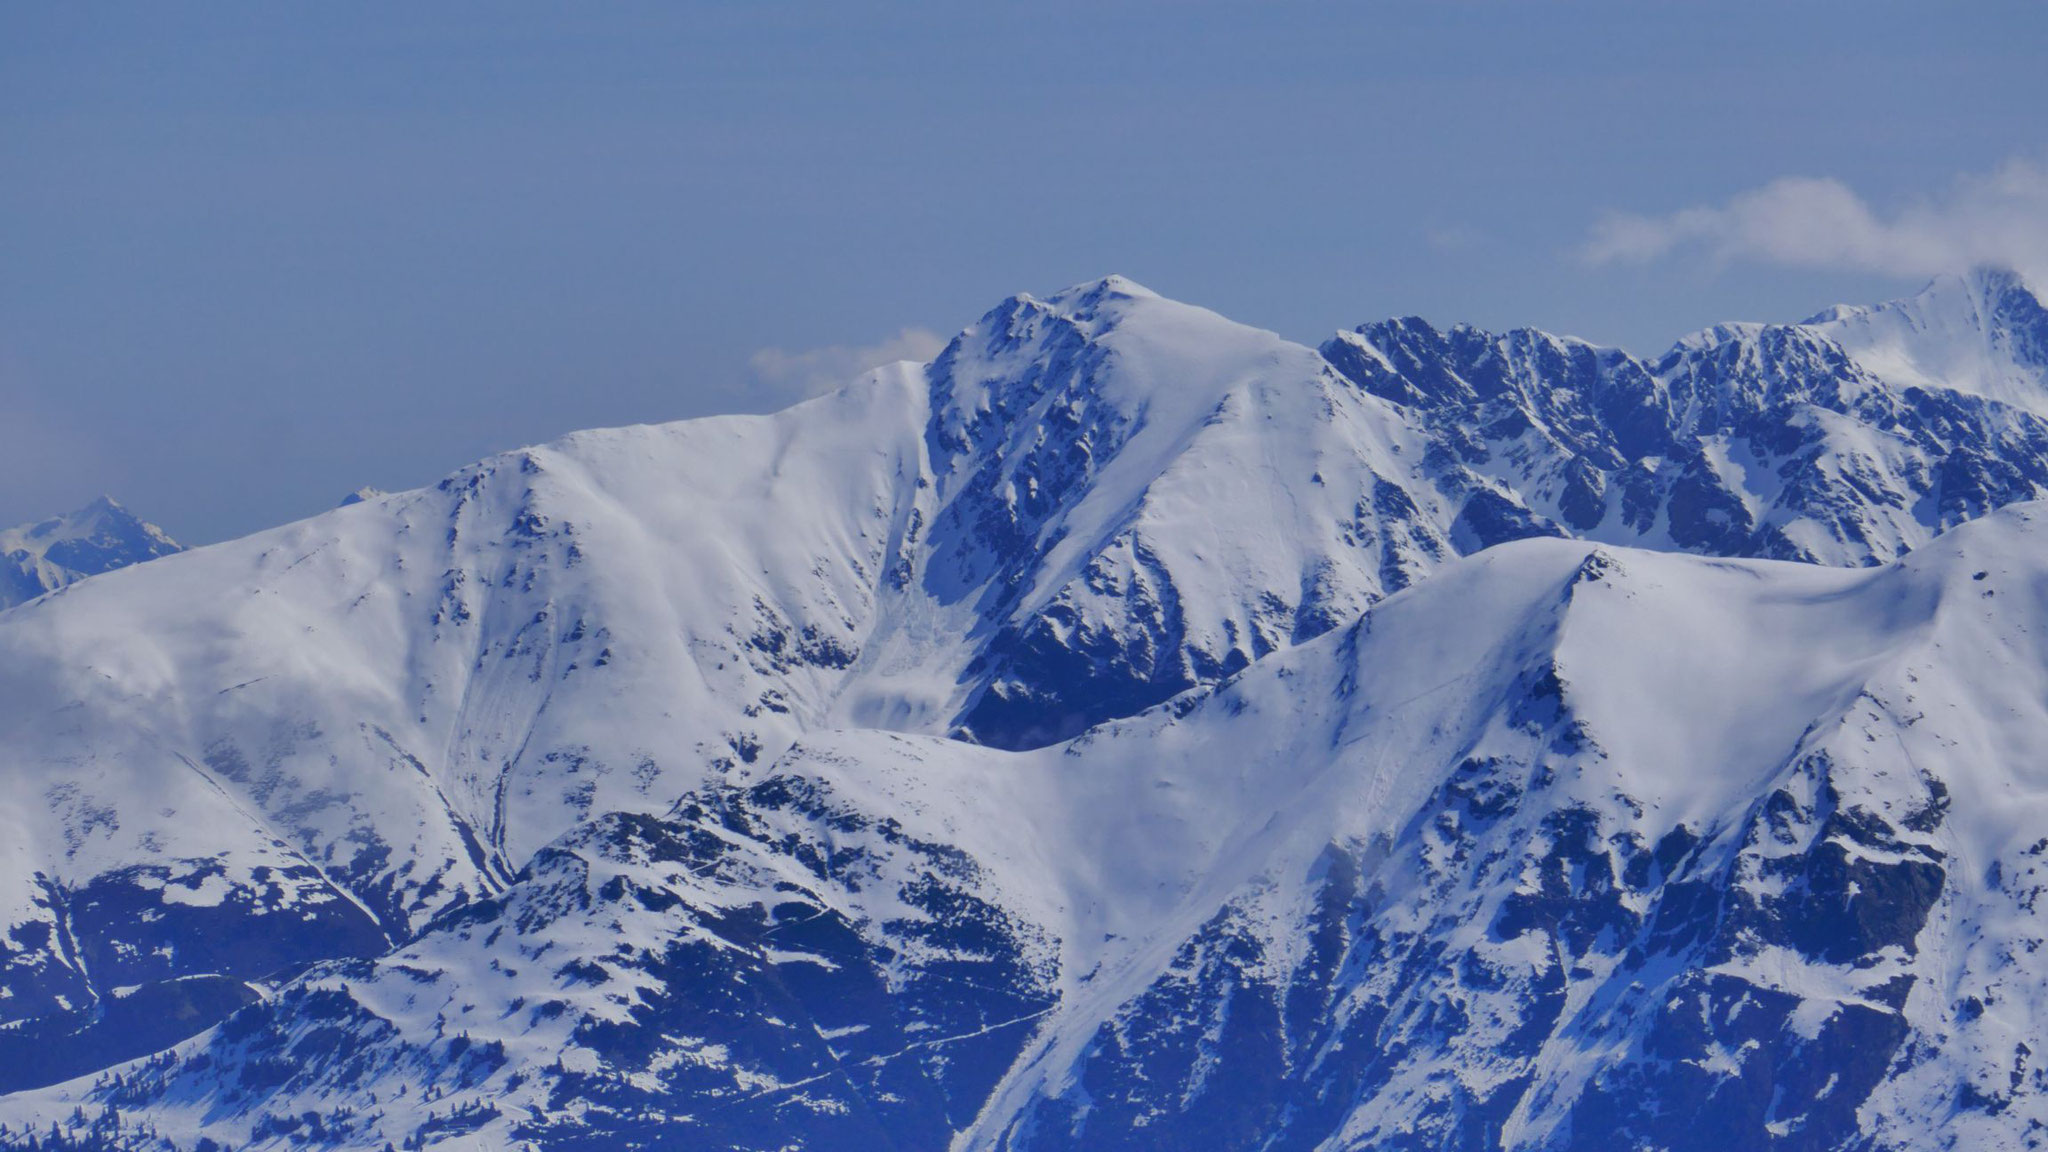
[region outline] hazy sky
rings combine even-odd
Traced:
[[[1937,264],[1996,256],[2048,265],[2048,4],[2016,3],[1578,3],[1561,0],[1413,3],[607,3],[0,4],[0,525],[56,511],[108,491],[187,541],[207,542],[320,511],[357,486],[421,485],[484,453],[590,426],[775,407],[876,357],[921,354],[1011,292],[1045,293],[1109,271],[1304,341],[1387,314],[1548,328],[1649,351],[1714,320],[1798,318],[1827,304],[1902,295]]]

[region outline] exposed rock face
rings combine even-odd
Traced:
[[[1559,532],[1605,541],[1712,554],[1869,565],[1894,559],[1939,532],[2009,503],[2048,495],[2048,391],[2048,313],[2030,289],[2010,273],[1987,271],[1938,281],[1918,297],[1871,309],[1836,309],[1798,325],[1726,325],[1697,333],[1654,362],[1525,329],[1498,336],[1461,327],[1442,334],[1416,318],[1364,326],[1326,343],[1324,357],[1359,386],[1404,406],[1434,430],[1444,485],[1484,492],[1489,479],[1506,485],[1535,516],[1488,496],[1477,511],[1472,543]]]

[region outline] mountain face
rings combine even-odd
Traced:
[[[0,611],[90,576],[180,551],[182,547],[154,525],[144,522],[110,498],[102,497],[74,513],[0,531]]]
[[[1361,326],[1324,344],[1323,356],[1357,386],[1406,407],[1431,428],[1442,484],[1476,493],[1466,545],[1542,533],[1714,555],[1776,558],[1862,566],[1896,559],[1940,531],[2007,504],[2048,494],[2048,309],[2015,275],[1990,271],[1938,280],[1919,296],[1870,309],[1837,308],[1798,325],[1724,325],[1689,337],[1655,362],[1526,329],[1498,336],[1461,327],[1442,333],[1415,319]]]
[[[2028,1037],[2048,970],[2032,961],[2048,673],[2043,451],[2048,313],[2017,277],[1985,271],[1877,309],[1835,309],[1801,325],[1711,328],[1654,361],[1543,334],[1369,324],[1312,351],[1111,279],[993,309],[927,366],[898,365],[785,413],[586,433],[481,462],[429,490],[368,497],[297,525],[100,576],[0,616],[0,822],[0,1146],[716,1148],[2020,1148],[2048,1114]]]

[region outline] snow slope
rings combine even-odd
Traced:
[[[1699,559],[1560,541],[1523,541],[1456,564],[1345,628],[1170,704],[1055,747],[1016,753],[873,730],[821,734],[688,800],[665,820],[607,816],[543,851],[505,895],[445,918],[382,960],[329,968],[119,1080],[15,1097],[10,1116],[56,1118],[82,1100],[143,1102],[162,1133],[286,1144],[316,1116],[338,1146],[365,1147],[469,1124],[488,1143],[854,1148],[884,1132],[901,1146],[1038,1148],[1201,1147],[1775,1147],[2020,1148],[2048,1105],[2025,1045],[2048,975],[2028,961],[2047,783],[2027,765],[2048,730],[2048,508],[2028,505],[1961,529],[1902,565],[1863,571]]]
[[[1871,307],[1837,306],[1803,324],[1843,347],[1857,365],[1895,387],[1958,391],[2040,415],[2048,414],[2048,314],[2036,289],[2020,274],[2002,269],[1983,269],[1969,274],[1940,276],[1914,297]]]
[[[1935,534],[2048,489],[2048,426],[2023,400],[2025,286],[1984,272],[1910,301],[1796,325],[1709,329],[1655,362],[1549,335],[1371,324],[1313,351],[1113,278],[999,304],[926,366],[896,365],[788,412],[578,434],[253,537],[93,577],[0,616],[0,1124],[80,1117],[112,1143],[111,1104],[183,1147],[531,1140],[543,1146],[875,1147],[1590,1147],[1619,1131],[1643,1147],[1836,1146],[1861,1131],[1910,1147],[1937,1096],[1990,1148],[2034,1114],[2003,995],[2030,1005],[2021,888],[2037,676],[2034,509]],[[2011,386],[1909,382],[1850,331],[1865,314],[1945,348],[1984,334]],[[1710,1102],[1724,1126],[1674,1127],[1673,1115]],[[1838,567],[1692,558],[1683,552],[1825,561]]]
[[[0,886],[9,928],[0,1036],[11,1087],[162,1046],[163,1032],[131,1038],[106,1015],[119,988],[165,995],[206,980],[211,1000],[180,1017],[202,1024],[305,961],[380,952],[443,911],[498,890],[539,847],[598,813],[664,811],[679,794],[787,747],[798,734],[827,721],[1043,742],[1106,715],[1135,710],[1336,623],[1449,552],[1414,500],[1381,473],[1402,429],[1385,405],[1347,389],[1310,351],[1112,279],[1042,302],[1018,297],[967,330],[928,372],[904,365],[782,414],[587,433],[479,463],[431,489],[363,500],[299,524],[89,581],[12,614],[0,631],[0,734],[9,752],[5,820],[18,830]],[[1054,703],[1052,681],[1076,686],[1069,703]],[[197,937],[262,945],[199,947]],[[1314,476],[1310,501],[1289,492]]]
[[[874,596],[869,575],[884,568],[895,493],[916,467],[916,439],[901,428],[916,374],[898,371],[780,416],[589,433],[481,463],[431,489],[371,500],[265,534],[101,576],[8,614],[0,635],[0,739],[8,750],[5,822],[15,830],[0,890],[15,928],[4,962],[22,975],[5,1000],[10,1018],[92,1019],[116,988],[207,976],[249,981],[312,958],[380,952],[441,910],[496,889],[537,848],[596,811],[662,809],[718,765],[756,755],[818,711]],[[178,878],[219,875],[231,899],[203,884],[188,896]],[[207,933],[236,943],[225,956],[189,944]],[[808,523],[773,513],[778,504],[812,510]]]
[[[1144,706],[1344,620],[1450,553],[1425,513],[1433,498],[1402,491],[1401,426],[1386,405],[1348,389],[1309,351],[1112,279],[1042,302],[1018,297],[963,334],[928,373],[902,366],[782,414],[588,433],[482,462],[427,490],[377,498],[134,573],[115,573],[15,614],[0,635],[18,865],[6,886],[18,914],[35,918],[49,888],[77,889],[129,868],[234,856],[233,881],[288,867],[398,939],[444,907],[499,885],[536,849],[591,813],[660,810],[703,779],[779,750],[820,722],[1045,739]]]

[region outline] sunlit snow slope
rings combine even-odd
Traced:
[[[1838,309],[1805,325],[1710,329],[1653,362],[1547,335],[1372,324],[1313,351],[1113,279],[999,305],[926,366],[896,365],[788,412],[579,434],[264,534],[104,574],[0,615],[0,1123],[101,1147],[383,1147],[457,1139],[579,1148],[1651,1148],[2021,1146],[2037,1109],[2027,1022],[2045,972],[2031,961],[2036,787],[2048,558],[2030,505],[1936,536],[2000,505],[2048,494],[2039,301],[2018,279],[1986,271],[1877,310]],[[2003,374],[1929,382],[1979,336]]]

